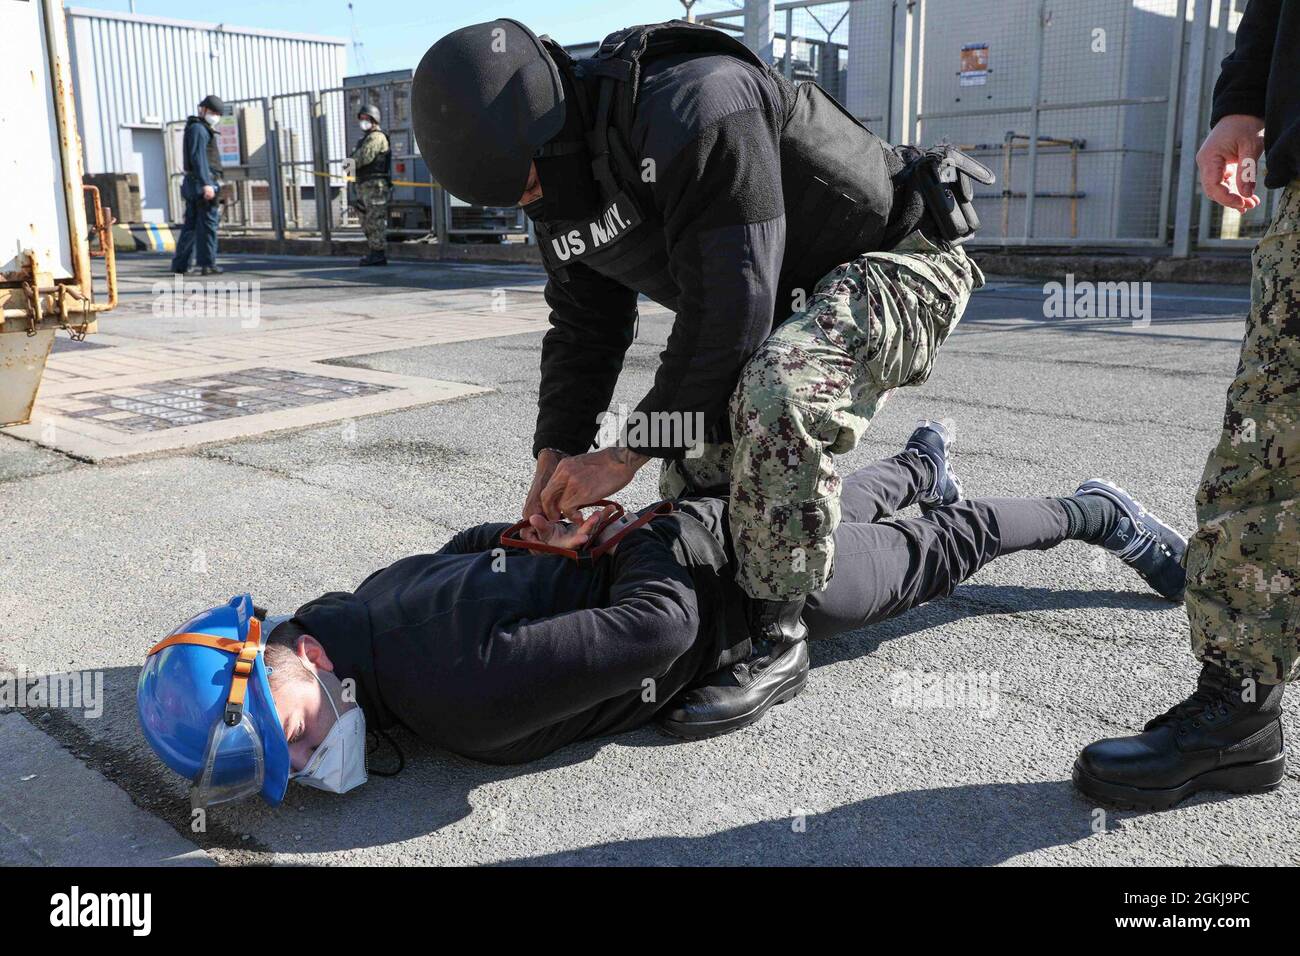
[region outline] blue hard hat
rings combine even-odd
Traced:
[[[262,633],[260,622],[255,622],[251,594],[233,597],[229,603],[203,612],[184,623],[150,652],[137,682],[138,715],[146,741],[166,765],[199,787],[226,794],[206,802],[213,803],[257,792],[273,807],[283,801],[291,769],[287,742],[272,697],[262,650],[269,633]],[[241,677],[247,678],[237,703],[232,697],[232,685]],[[261,636],[241,660],[240,652],[251,633]]]

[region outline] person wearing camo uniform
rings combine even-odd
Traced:
[[[809,673],[803,614],[809,595],[823,591],[835,569],[832,537],[841,509],[833,456],[853,446],[892,388],[922,382],[982,276],[959,247],[977,228],[971,180],[992,183],[992,172],[945,143],[925,149],[885,142],[815,84],[796,85],[733,37],[710,27],[674,21],[618,30],[582,61],[517,21],[501,19],[456,30],[429,48],[412,79],[412,121],[419,148],[433,175],[449,192],[470,203],[520,206],[532,223],[547,278],[550,329],[542,342],[533,477],[520,516],[580,520],[583,507],[627,488],[638,470],[659,457],[664,495],[727,495],[745,602],[735,625],[756,653],[685,693],[670,723],[683,736],[707,736],[758,719],[773,703],[798,693]],[[652,385],[613,440],[593,449],[637,329],[640,295],[675,315]],[[954,487],[936,475],[924,499]],[[947,443],[945,430],[925,430],[936,447]]]
[[[755,658],[681,693],[659,726],[681,736],[703,736],[709,727],[732,727],[753,704],[754,687],[769,683],[778,699],[793,680],[774,681],[763,672],[788,667],[787,657],[806,655],[804,611],[808,597],[825,591],[835,572],[835,532],[841,520],[841,483],[834,457],[852,450],[894,389],[923,383],[930,375],[938,349],[959,323],[971,293],[984,285],[984,275],[960,246],[916,231],[890,250],[866,253],[833,269],[814,286],[806,309],[783,322],[748,361],[728,405],[731,441],[705,445],[700,454],[663,463],[659,493],[668,498],[689,494],[729,495],[729,529],[735,556],[736,581],[748,596],[782,611]],[[945,469],[952,434],[941,422],[922,422],[908,447],[933,464],[932,482],[918,498],[924,510],[960,500],[961,483]]]
[[[1229,388],[1221,435],[1206,464],[1196,502],[1199,528],[1188,546],[1186,599],[1193,652],[1203,665],[1195,693],[1148,723],[1139,735],[1097,741],[1084,749],[1074,767],[1074,782],[1085,794],[1119,806],[1164,808],[1200,790],[1255,792],[1274,789],[1284,780],[1285,754],[1280,716],[1283,687],[1300,673],[1300,386],[1300,91],[1294,79],[1300,69],[1300,3],[1295,0],[1251,0],[1215,89],[1211,131],[1197,156],[1203,188],[1213,201],[1242,213],[1257,207],[1255,164],[1267,149],[1267,187],[1282,189],[1271,225],[1253,252],[1250,308],[1236,376]]]
[[[737,576],[748,595],[765,600],[788,601],[827,587],[834,570],[834,531],[839,522],[840,480],[833,457],[851,451],[893,389],[922,383],[929,377],[937,350],[959,322],[971,292],[984,284],[983,274],[960,246],[938,245],[917,232],[891,251],[868,253],[829,272],[814,289],[807,309],[781,324],[747,363],[729,405],[732,442],[707,445],[700,456],[665,462],[659,488],[664,497],[729,487],[731,528],[737,559]]]
[[[380,127],[380,112],[377,106],[368,103],[358,114],[362,135],[351,157],[355,167],[357,196],[362,206],[361,223],[366,238],[368,251],[359,264],[363,266],[386,266],[386,232],[388,224],[388,205],[391,188],[391,152],[388,137]]]

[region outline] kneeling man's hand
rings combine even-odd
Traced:
[[[613,495],[628,485],[638,469],[648,461],[648,457],[624,447],[615,447],[566,458],[558,463],[541,494],[540,502],[542,510],[547,518],[554,521],[563,517],[580,523],[584,520],[579,506]]]

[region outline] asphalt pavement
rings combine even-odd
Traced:
[[[348,589],[394,558],[438,547],[462,526],[515,517],[529,483],[541,323],[535,332],[341,357],[330,364],[481,386],[487,393],[335,423],[97,465],[0,435],[0,668],[46,674],[103,673],[102,715],[69,708],[23,713],[47,741],[51,768],[67,755],[129,797],[131,805],[221,863],[834,864],[1296,864],[1300,859],[1300,784],[1293,768],[1279,791],[1257,797],[1198,796],[1168,813],[1105,812],[1074,791],[1068,775],[1078,749],[1097,737],[1131,732],[1190,692],[1197,668],[1188,650],[1186,613],[1149,593],[1134,574],[1103,552],[1079,543],[998,560],[947,599],[813,648],[808,690],[749,729],[707,742],[681,743],[648,729],[572,746],[537,764],[510,768],[477,765],[398,734],[408,767],[343,797],[294,786],[278,810],[255,802],[212,810],[204,832],[194,833],[184,783],[154,759],[135,722],[134,685],[147,647],[194,612],[245,590],[277,613],[329,590]],[[1236,362],[1248,297],[1245,287],[1155,285],[1150,320],[1046,318],[1042,284],[992,278],[941,353],[929,383],[897,393],[856,450],[839,460],[843,472],[899,449],[919,417],[948,419],[957,431],[956,463],[969,495],[1057,495],[1096,475],[1120,483],[1186,534],[1194,529],[1193,496]],[[312,323],[347,315],[378,331],[410,314],[503,288],[502,308],[544,313],[538,269],[423,262],[363,271],[340,259],[231,257],[227,277],[259,282],[268,312],[310,337]],[[104,847],[121,830],[93,799],[53,805],[44,823],[0,808],[0,860],[25,859],[73,819],[80,834],[102,824]],[[124,311],[101,322],[103,341],[162,340],[179,328],[149,315],[149,283],[166,269],[161,257],[123,257]],[[615,400],[633,406],[649,387],[672,317],[647,302]],[[934,706],[894,693],[905,674],[925,682],[978,677],[989,690],[979,706]],[[654,500],[656,487],[647,469],[622,498],[633,506]],[[21,761],[0,750],[0,778],[28,776],[32,744]],[[1299,697],[1286,701],[1286,733],[1296,736]],[[165,841],[156,856],[186,854]]]

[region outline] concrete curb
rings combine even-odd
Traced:
[[[212,866],[217,861],[162,820],[134,804],[125,792],[81,761],[17,712],[0,714],[0,845],[0,865],[115,866]]]
[[[1108,281],[1141,281],[1210,284],[1249,284],[1251,277],[1251,258],[1247,255],[1219,255],[1177,259],[1169,256],[1097,254],[1071,252],[1058,254],[1027,252],[984,251],[975,246],[970,254],[987,274],[1062,281],[1068,273],[1077,280]]]
[[[1002,276],[1062,281],[1070,273],[1078,280],[1172,282],[1202,284],[1250,284],[1251,258],[1244,254],[1203,255],[1182,260],[1163,255],[1068,251],[1010,251],[972,246],[970,252],[986,273]],[[445,246],[434,243],[390,243],[388,257],[394,261],[454,261],[499,264],[542,265],[536,246],[519,243],[487,244],[452,243]],[[271,237],[221,236],[220,249],[232,253],[302,256],[363,256],[367,249],[361,240],[277,239]]]
[[[413,242],[409,243],[389,243],[387,256],[394,261],[430,261],[443,260],[499,264],[510,263],[541,265],[541,259],[536,247],[520,243],[485,244],[473,243],[451,243],[445,246],[434,243]],[[310,256],[364,256],[368,250],[363,240],[277,239],[270,237],[224,236],[220,237],[220,249],[224,252],[269,255]]]

